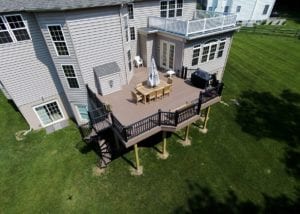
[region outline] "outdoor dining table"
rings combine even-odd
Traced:
[[[160,80],[160,84],[154,87],[151,87],[147,85],[143,85],[135,89],[138,91],[138,92],[142,94],[143,98],[143,103],[146,103],[147,101],[147,97],[151,92],[156,91],[162,89],[166,86],[169,85],[168,83],[163,80]]]

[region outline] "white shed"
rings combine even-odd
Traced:
[[[94,71],[96,82],[97,87],[100,94],[104,96],[105,95],[121,90],[121,82],[120,69],[117,63],[115,62],[111,62],[113,63],[109,63],[94,67]]]

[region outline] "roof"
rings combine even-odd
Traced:
[[[30,12],[35,11],[56,11],[69,10],[85,8],[89,8],[105,6],[120,5],[120,4],[132,2],[134,0],[1,0],[0,3],[0,12],[7,12],[26,11]]]
[[[98,66],[94,67],[94,71],[96,76],[98,77],[102,77],[108,75],[120,72],[120,69],[117,63],[116,62],[112,62],[110,63],[105,64]]]

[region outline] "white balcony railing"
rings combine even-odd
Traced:
[[[221,30],[225,28],[232,27],[236,26],[236,15],[234,14],[225,15],[218,13],[205,13],[196,11],[193,20],[188,20],[188,21],[172,18],[153,17],[149,17],[149,27],[169,32],[186,36],[190,36],[194,34],[198,34],[220,29]]]

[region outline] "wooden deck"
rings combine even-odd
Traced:
[[[180,78],[173,76],[173,84],[172,91],[169,96],[166,96],[161,99],[144,104],[142,103],[135,104],[132,100],[130,91],[134,89],[137,84],[147,80],[148,75],[147,68],[143,67],[138,69],[135,68],[135,72],[134,76],[128,85],[123,86],[122,90],[105,96],[97,95],[100,100],[105,103],[111,105],[111,109],[113,113],[123,125],[129,125],[138,121],[148,116],[158,112],[159,108],[163,111],[173,111],[178,108],[186,104],[199,98],[200,89],[195,87],[191,85],[186,81]],[[165,73],[159,72],[160,78],[166,81],[168,76]]]

